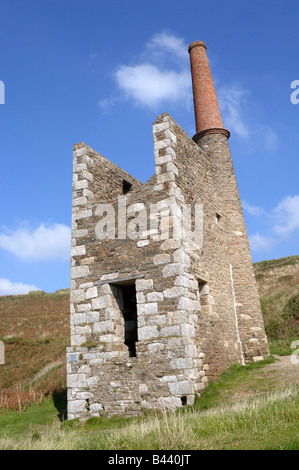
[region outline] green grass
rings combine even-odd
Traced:
[[[10,438],[23,437],[35,428],[36,430],[41,427],[44,427],[57,421],[59,412],[55,406],[55,402],[53,398],[49,398],[44,400],[42,404],[35,404],[30,406],[23,411],[22,412],[12,411],[1,412],[0,417],[0,436],[2,437],[5,435],[12,437]]]
[[[254,262],[254,266],[261,270],[277,267],[282,267],[290,265],[295,265],[299,263],[299,255],[294,255],[296,256],[291,256],[277,259],[267,260],[262,261],[255,263]]]
[[[299,339],[299,278],[298,274],[299,264],[299,255],[272,260],[262,261],[258,263],[254,263],[255,276],[259,287],[260,299],[264,322],[270,350],[271,354],[282,355],[289,355],[294,351],[290,348],[292,341]]]
[[[259,273],[255,275],[256,280],[261,280],[265,278],[266,277],[265,274]]]
[[[242,400],[203,410],[191,408],[184,412],[170,413],[159,413],[155,415],[127,420],[123,418],[118,422],[117,418],[111,421],[115,426],[111,428],[110,423],[101,420],[81,425],[77,421],[64,425],[53,417],[53,405],[48,401],[38,408],[34,405],[23,414],[23,418],[15,422],[12,416],[6,416],[7,423],[3,430],[3,416],[0,414],[1,429],[0,450],[9,449],[65,449],[88,450],[187,450],[210,449],[218,450],[241,449],[284,449],[293,450],[298,449],[299,437],[299,400],[298,387],[292,387],[287,389],[279,390],[252,399]]]
[[[291,339],[295,337],[299,338],[299,298],[298,287],[294,293],[294,289],[286,287],[280,290],[277,290],[261,298],[261,306],[267,335],[269,340],[288,339],[291,344]]]
[[[274,384],[270,381],[261,382],[259,376],[255,372],[267,365],[275,362],[275,358],[270,355],[267,359],[244,366],[237,364],[232,365],[229,369],[222,373],[218,380],[209,384],[200,397],[197,398],[195,402],[194,408],[200,410],[205,410],[228,402],[236,390],[242,386],[248,391],[252,390],[267,391],[271,390]]]
[[[279,339],[281,338],[275,339],[269,339],[268,341],[271,354],[281,356],[286,356],[291,355],[294,351],[295,350],[290,347],[292,343],[292,342],[298,340],[298,336],[296,337],[289,337],[285,339]]]
[[[266,365],[274,362],[273,356],[263,361],[246,366],[234,365],[221,375],[218,381],[209,385],[201,398],[197,400],[194,406],[187,407],[174,413],[152,412],[145,416],[134,418],[127,418],[116,416],[112,418],[93,418],[83,424],[76,420],[60,422],[61,418],[66,406],[66,396],[57,394],[53,399],[48,398],[40,405],[29,406],[21,413],[9,411],[0,413],[0,449],[60,449],[99,450],[103,449],[114,450],[152,450],[233,449],[298,449],[299,437],[299,402],[298,385],[284,389],[268,377],[261,381],[260,373]],[[241,389],[260,391],[261,395],[252,398],[234,399],[235,392]]]
[[[299,399],[297,389],[290,389],[250,400],[240,401],[232,405],[224,405],[204,411],[190,410],[186,412],[148,418],[140,423],[132,423],[119,430],[108,431],[95,435],[91,439],[79,442],[80,449],[150,449],[154,450],[169,449],[185,450],[208,449],[258,449],[279,447],[286,444],[291,448],[291,443],[298,439]]]

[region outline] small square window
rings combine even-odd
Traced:
[[[202,293],[206,293],[204,288],[207,286],[207,282],[203,280],[199,279],[198,280],[198,284],[199,294],[201,295]]]
[[[127,194],[131,189],[132,188],[132,184],[125,180],[123,180],[123,194]]]

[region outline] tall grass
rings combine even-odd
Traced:
[[[298,428],[299,412],[299,406],[298,385],[260,396],[256,398],[239,401],[231,405],[224,405],[212,409],[201,411],[190,409],[186,412],[168,413],[164,412],[152,416],[136,419],[119,429],[115,429],[87,432],[85,426],[79,425],[70,428],[56,423],[44,432],[34,430],[21,440],[15,438],[7,437],[0,439],[0,449],[31,449],[38,450],[42,449],[113,450],[186,450],[213,449],[251,449],[292,448],[299,449],[299,432]]]
[[[294,387],[278,392],[261,396],[252,400],[240,401],[231,406],[226,405],[213,409],[199,412],[190,410],[186,413],[178,413],[168,414],[164,413],[162,417],[148,418],[141,423],[132,424],[120,430],[112,430],[85,443],[81,448],[108,449],[120,449],[124,450],[135,449],[163,450],[168,449],[186,450],[205,449],[215,448],[219,449],[238,448],[262,448],[264,439],[266,445],[282,445],[286,441],[298,436],[299,403],[298,394],[298,389]]]
[[[44,432],[40,432],[36,430],[29,432],[25,438],[20,439],[9,437],[4,437],[0,439],[0,450],[70,450],[75,449],[79,444],[81,437],[73,431],[71,432],[67,429],[63,429],[60,424],[56,422]]]
[[[0,297],[0,310],[1,314],[0,333],[0,340],[4,342],[5,348],[5,365],[0,367],[0,409],[9,409],[21,411],[31,403],[40,403],[47,396],[58,390],[66,388],[66,376],[65,353],[66,348],[69,344],[69,291],[59,293],[49,294],[38,292],[25,295]]]

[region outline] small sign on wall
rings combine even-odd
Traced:
[[[79,358],[78,360],[78,353],[69,353],[68,356],[68,361],[69,363],[74,362],[78,362]]]

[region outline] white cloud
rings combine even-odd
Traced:
[[[152,58],[164,57],[170,54],[175,58],[180,60],[188,61],[188,47],[182,38],[170,33],[165,32],[161,32],[154,35],[149,41],[146,45],[146,52],[151,54]]]
[[[102,109],[102,111],[104,114],[108,113],[108,112],[114,104],[119,102],[124,101],[118,97],[113,97],[115,98],[105,98],[99,101],[98,104]]]
[[[288,196],[283,199],[277,206],[273,211],[273,215],[277,221],[277,223],[274,227],[274,230],[277,235],[284,238],[288,236],[295,231],[299,229],[299,194],[294,196]]]
[[[263,220],[265,220],[271,224],[268,230],[270,236],[265,236],[258,233],[249,236],[250,246],[253,251],[265,251],[282,242],[299,230],[299,195],[285,197],[275,208],[268,213],[263,209],[259,207],[251,205],[244,201],[242,203],[244,209],[253,216],[263,216]]]
[[[275,238],[268,237],[257,233],[249,236],[249,241],[251,249],[256,252],[265,252],[273,248],[273,247],[276,243],[276,242]]]
[[[244,210],[245,210],[250,214],[256,216],[261,216],[265,214],[265,213],[264,209],[258,206],[254,206],[250,204],[243,200],[242,202],[242,206]]]
[[[169,103],[173,102],[182,104],[188,108],[192,102],[192,91],[188,49],[187,45],[182,38],[170,33],[165,32],[161,32],[151,37],[149,41],[145,44],[141,55],[135,59],[135,64],[122,64],[117,67],[113,75],[120,94],[100,100],[98,104],[102,107],[103,112],[107,112],[110,107],[116,103],[128,99],[132,100],[134,104],[153,108],[165,102]]]
[[[243,116],[243,112],[242,112],[246,98],[250,93],[249,91],[245,89],[239,84],[234,84],[220,87],[217,93],[219,104],[223,118],[225,128],[226,127],[231,131],[242,137],[248,137],[250,133],[249,125],[246,122]]]
[[[136,104],[145,105],[149,107],[153,107],[165,101],[185,101],[190,96],[190,79],[189,74],[185,71],[178,72],[171,70],[160,70],[157,66],[147,63],[134,66],[129,66],[123,65],[116,71],[115,76],[119,88],[124,91],[127,97],[132,98]]]
[[[25,227],[20,228],[7,234],[0,234],[0,248],[8,251],[12,253],[18,258],[23,261],[35,261],[55,259],[60,259],[67,260],[70,256],[70,249],[71,229],[67,226],[63,224],[58,224],[56,223],[48,227],[42,224],[36,229]]]
[[[250,97],[251,92],[239,84],[230,84],[221,86],[217,89],[217,96],[225,127],[240,137],[245,139],[249,137],[253,138],[258,142],[260,146],[264,148],[269,152],[273,152],[278,146],[279,140],[277,132],[268,125],[258,124],[255,116],[255,125],[253,126],[249,118],[251,106],[248,98]],[[246,111],[246,118],[245,115],[245,109]]]
[[[193,99],[192,94],[192,85],[189,60],[188,45],[183,38],[172,33],[163,31],[152,36],[144,46],[140,55],[134,59],[131,64],[120,64],[112,75],[117,85],[117,90],[112,97],[104,97],[98,103],[105,114],[117,103],[126,100],[131,100],[135,105],[144,106],[152,109],[165,103],[169,106],[171,104],[182,105],[191,112]],[[224,84],[218,80],[217,95],[225,128],[243,139],[253,138],[268,151],[274,151],[278,145],[278,137],[276,133],[270,126],[258,124],[254,115],[254,125],[252,125],[252,116],[250,122],[250,111],[252,104],[249,99],[251,92],[239,83],[228,83]]]
[[[21,282],[12,282],[7,279],[3,278],[0,278],[0,296],[9,295],[27,294],[29,291],[38,290],[40,289],[34,285],[26,284],[25,284]]]

